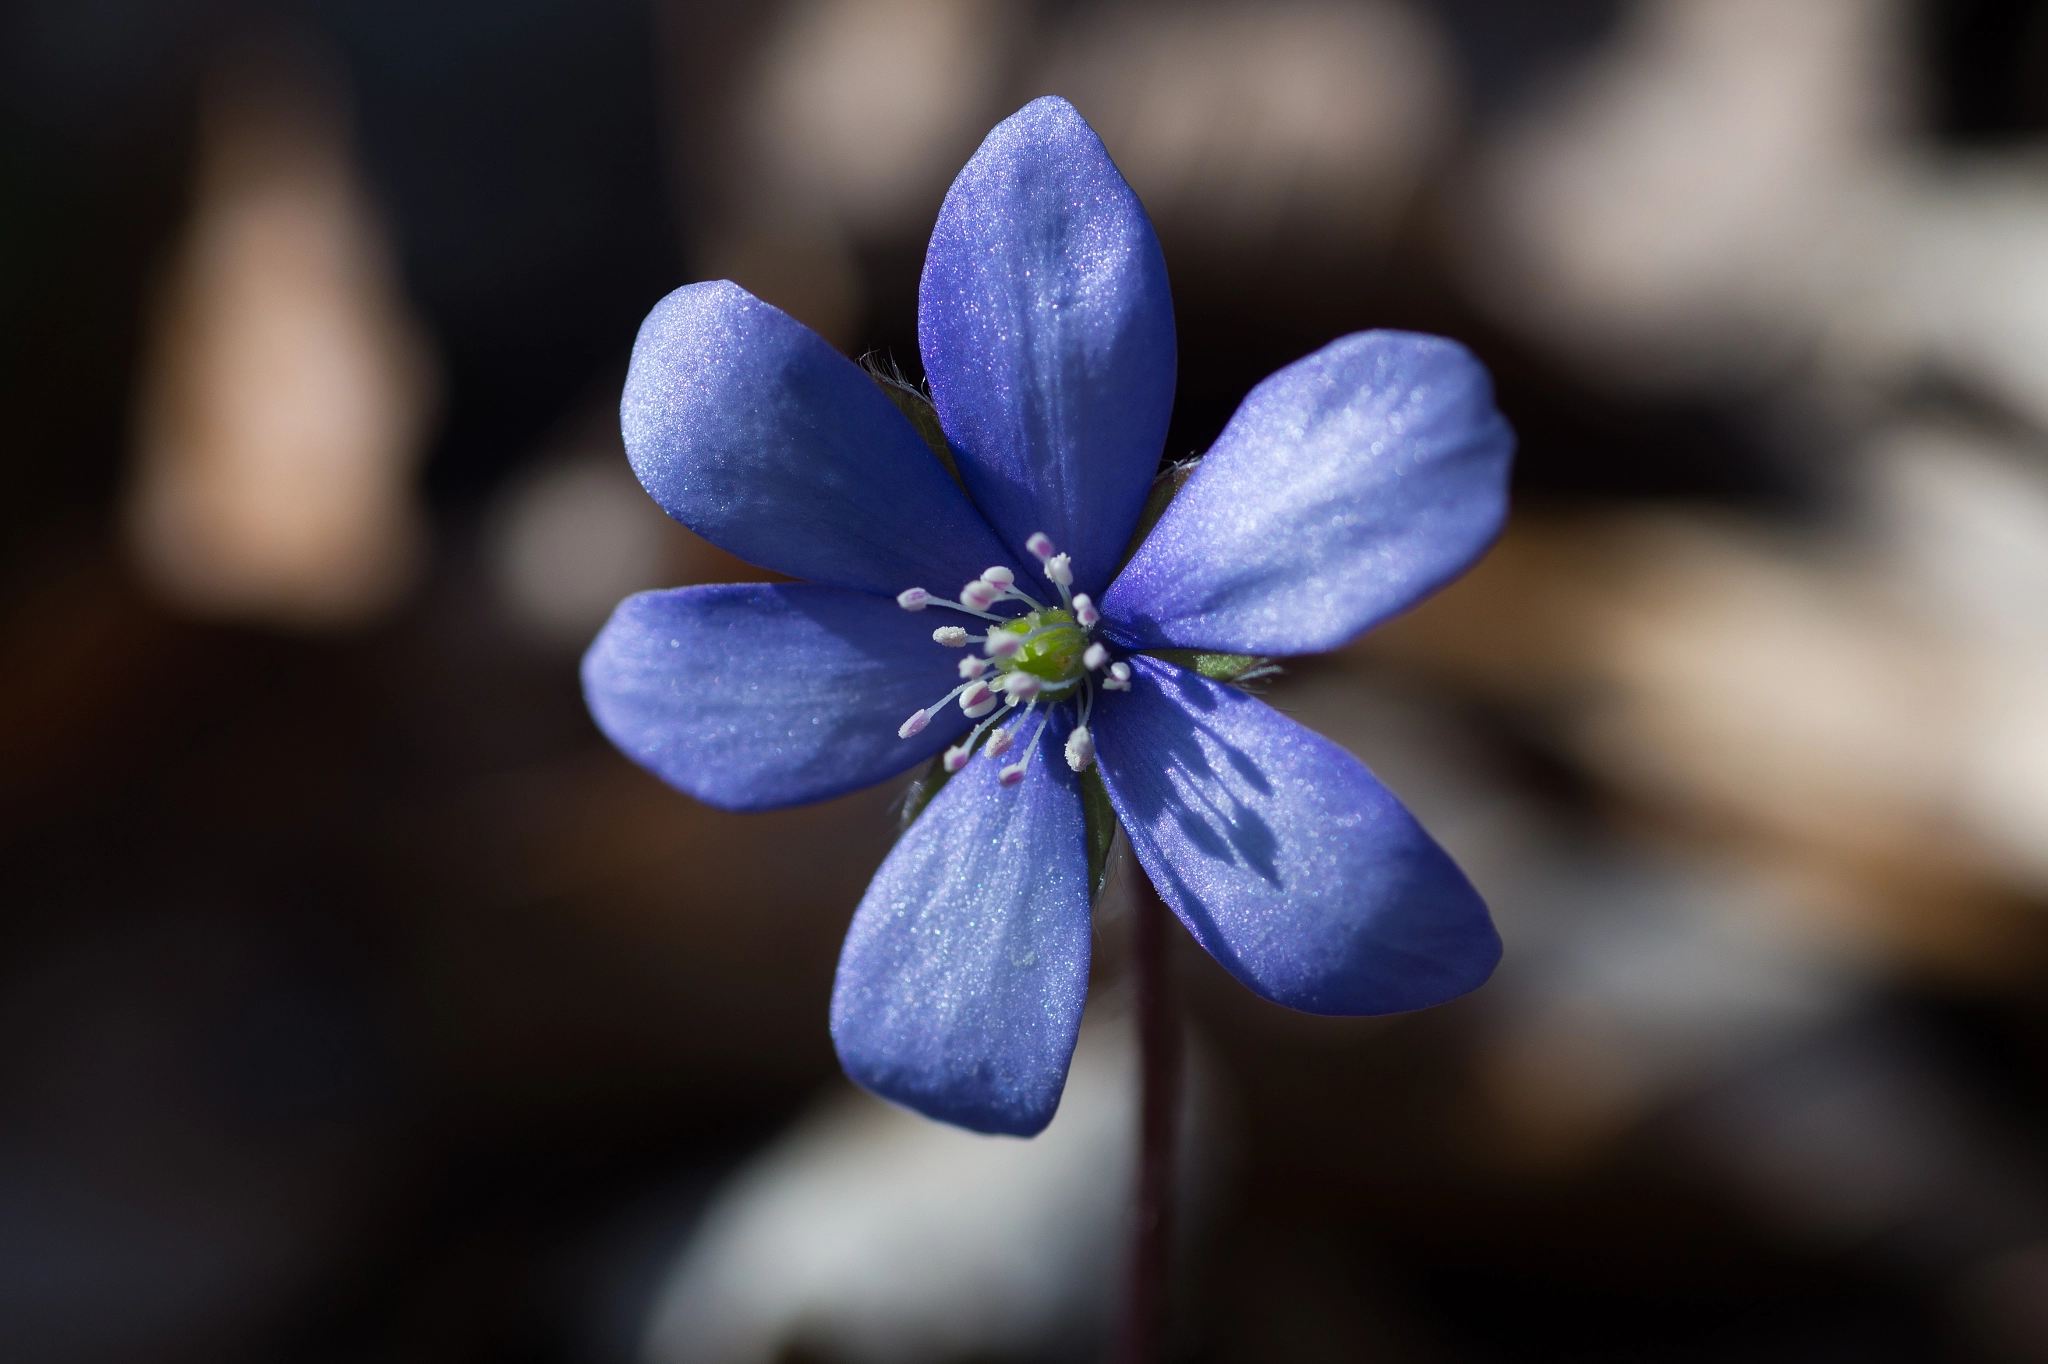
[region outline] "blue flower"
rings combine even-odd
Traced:
[[[1090,127],[1065,100],[1042,98],[995,128],[950,189],[928,249],[919,296],[920,348],[943,441],[928,442],[877,382],[790,317],[728,282],[693,284],[663,299],[639,332],[621,409],[626,447],[643,486],[676,519],[737,556],[802,582],[650,591],[623,601],[583,660],[584,691],[599,726],[625,753],[674,786],[716,807],[750,812],[827,799],[938,759],[948,779],[888,856],[855,913],[832,994],[831,1031],[846,1073],[868,1089],[933,1117],[985,1132],[1035,1134],[1058,1107],[1089,973],[1091,884],[1083,786],[1099,779],[1143,869],[1197,942],[1259,996],[1313,1014],[1356,1015],[1412,1010],[1454,998],[1486,980],[1501,950],[1485,906],[1456,866],[1385,787],[1350,754],[1213,676],[1216,654],[1286,657],[1329,649],[1404,610],[1466,569],[1499,532],[1513,442],[1480,364],[1453,341],[1385,330],[1347,335],[1254,388],[1126,563],[1159,467],[1175,383],[1175,334],[1164,262],[1150,221]]]

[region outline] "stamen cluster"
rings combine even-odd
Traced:
[[[1089,726],[1096,690],[1129,690],[1131,673],[1128,663],[1112,660],[1107,645],[1090,637],[1101,616],[1087,593],[1072,593],[1073,573],[1070,555],[1058,552],[1050,537],[1039,531],[1024,545],[1058,594],[1059,606],[1045,605],[1018,586],[1012,569],[996,565],[962,588],[955,602],[936,597],[920,586],[907,589],[896,598],[903,610],[918,611],[937,605],[987,621],[985,633],[975,635],[959,625],[934,629],[934,642],[953,649],[979,643],[980,652],[959,659],[960,684],[935,703],[912,714],[898,730],[903,739],[921,733],[940,709],[957,698],[965,715],[980,722],[966,738],[945,750],[941,762],[948,773],[962,770],[985,733],[987,755],[996,760],[1009,753],[1042,704],[1046,709],[1017,760],[999,769],[998,782],[1007,787],[1021,783],[1057,702],[1076,700],[1080,711],[1064,748],[1069,768],[1081,773],[1094,762],[1095,750]],[[1024,614],[998,614],[997,608],[1013,605],[1024,607]],[[1021,704],[1015,723],[1006,723]]]

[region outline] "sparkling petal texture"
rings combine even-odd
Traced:
[[[904,613],[894,602],[836,588],[790,584],[703,586],[638,594],[623,601],[588,650],[581,666],[585,700],[600,729],[621,751],[668,783],[709,804],[730,810],[762,810],[821,800],[875,783],[913,766],[958,737],[968,724],[957,706],[948,706],[922,734],[905,741],[896,731],[913,712],[939,700],[956,682],[953,653],[931,642],[930,613]]]
[[[1022,548],[1004,548],[909,423],[870,378],[810,329],[728,281],[690,285],[663,298],[643,324],[635,344],[621,408],[625,444],[633,467],[646,489],[669,514],[712,542],[755,564],[813,582],[890,595],[916,584],[947,597],[991,564],[1014,562]]]
[[[920,347],[935,404],[970,493],[1007,545],[1020,546],[1031,533],[1044,530],[1073,559],[1076,590],[1099,595],[1119,561],[1161,456],[1176,375],[1176,341],[1164,261],[1150,221],[1095,134],[1066,100],[1039,98],[993,130],[949,190],[928,248],[919,297]]]
[[[1465,348],[1444,338],[1377,330],[1347,336],[1267,378],[1248,395],[1217,442],[1100,604],[1113,635],[1132,647],[1182,647],[1285,656],[1331,649],[1409,607],[1462,573],[1492,543],[1505,517],[1514,434],[1494,407],[1487,372]]]
[[[907,741],[898,730],[954,687],[964,655],[932,640],[959,615],[898,609],[896,593],[917,585],[943,601],[995,564],[1043,596],[1045,573],[1024,546],[1040,530],[1071,558],[1072,587],[1095,598],[1102,634],[1125,649],[1176,647],[1281,655],[1329,649],[1416,602],[1467,567],[1499,532],[1513,442],[1481,366],[1455,342],[1389,331],[1349,335],[1255,388],[1130,564],[1110,582],[1155,475],[1172,407],[1177,355],[1164,259],[1149,219],[1094,133],[1066,100],[1041,98],[996,128],[950,188],[931,241],[919,290],[919,347],[965,494],[875,383],[807,328],[727,281],[693,285],[663,299],[640,330],[621,408],[627,449],[641,482],[671,515],[736,555],[810,582],[649,592],[623,602],[583,660],[590,712],[613,743],[675,787],[724,809],[758,810],[825,799],[907,770],[956,740],[971,722],[951,703]],[[1493,971],[1501,946],[1479,895],[1404,807],[1354,757],[1242,693],[1142,654],[1128,657],[1133,691],[1098,695],[1091,727],[1099,770],[1143,869],[1195,937],[1250,989],[1277,1003],[1319,1014],[1379,1014],[1432,1006],[1476,987]],[[848,1076],[884,1098],[978,1132],[1032,1136],[1059,1106],[1086,993],[1091,941],[1087,839],[1079,781],[1063,758],[1074,708],[1059,706],[1019,787],[1000,786],[1002,762],[978,755],[940,791],[885,861],[854,915],[832,995],[831,1033]]]
[[[1462,873],[1390,792],[1347,752],[1242,692],[1140,655],[1131,692],[1104,698],[1094,727],[1105,785],[1141,865],[1194,937],[1243,984],[1270,1001],[1312,1013],[1342,1015],[1385,1014],[1436,1005],[1475,988],[1488,978],[1502,950],[1486,908]]]
[[[1009,790],[997,785],[998,762],[978,755],[943,788],[885,861],[858,908],[842,952],[832,1001],[831,1031],[846,1074],[872,1092],[940,1120],[983,1132],[1030,1137],[1051,1121],[1063,1089],[1086,993],[1091,933],[1084,824],[1076,780],[1059,756],[1064,734],[1048,733],[1022,784]]]

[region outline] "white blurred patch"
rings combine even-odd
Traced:
[[[714,1203],[671,1271],[651,1313],[641,1357],[645,1364],[766,1364],[805,1344],[855,1364],[916,1364],[965,1358],[1031,1356],[1087,1343],[1107,1331],[1120,1294],[1133,1191],[1137,1113],[1137,1050],[1126,1024],[1091,1014],[1084,1026],[1059,1112],[1045,1132],[1031,1140],[979,1136],[922,1118],[859,1092],[848,1092],[820,1107],[734,1178]],[[1201,1116],[1214,1110],[1199,1066],[1191,1066],[1182,1170],[1191,1185],[1205,1179]]]
[[[1944,705],[1957,737],[1953,792],[1966,824],[2004,850],[2040,884],[2048,884],[2048,463],[2039,452],[1981,432],[1953,426],[1902,424],[1878,433],[1858,464],[1883,574],[1903,601],[1940,634],[1938,651],[1950,663],[1955,689]]]
[[[1877,389],[1903,387],[1930,370],[1957,378],[2048,427],[2048,161],[2039,147],[1959,156],[1917,138],[1905,12],[1897,0],[1646,0],[1611,45],[1530,118],[1511,124],[1475,161],[1455,234],[1458,264],[1478,302],[1611,385],[1698,389],[1793,377]]]
[[[493,583],[514,621],[540,642],[567,645],[586,644],[621,599],[637,591],[674,585],[688,575],[692,538],[665,515],[640,486],[622,452],[602,449],[546,461],[507,487],[494,504],[486,525],[487,562]]]
[[[2048,156],[2038,146],[2010,152],[1911,163],[1885,206],[1883,250],[1869,276],[1834,318],[1829,343],[1831,361],[1886,378],[1929,367],[1991,393],[2041,428],[2048,428]]]
[[[1873,513],[1873,531],[1905,589],[1922,609],[1945,614],[1954,624],[1986,640],[2048,646],[2048,466],[2040,453],[1965,427],[1903,423],[1876,433],[1857,471]]]
[[[434,385],[429,353],[401,298],[382,233],[351,161],[340,113],[319,87],[288,62],[251,56],[213,85],[202,124],[195,207],[158,304],[145,365],[136,462],[128,495],[127,535],[150,585],[177,606],[197,614],[309,629],[346,627],[368,621],[393,606],[414,580],[422,559],[425,526],[412,488]]]
[[[1888,0],[1648,0],[1634,8],[1622,34],[1541,111],[1513,124],[1479,162],[1462,227],[1460,259],[1478,297],[1526,330],[1571,350],[1616,383],[1723,381],[1781,368],[1816,331],[1822,314],[1871,268],[1884,156],[1907,115],[1898,5]]]
[[[1289,242],[1366,249],[1390,230],[1431,160],[1446,142],[1456,114],[1455,90],[1443,43],[1425,15],[1393,0],[1343,4],[1320,0],[1274,0],[1270,3],[1084,7],[1040,80],[1044,90],[1068,96],[1092,123],[1149,211],[1183,248],[1231,252],[1271,247],[1285,230]]]
[[[698,249],[709,277],[728,277],[844,346],[851,345],[864,301],[854,248],[856,242],[926,232],[947,185],[1001,111],[997,95],[1006,45],[1020,10],[997,0],[799,0],[779,19],[740,107],[736,150],[724,163],[719,205]]]
[[[986,0],[801,0],[789,9],[769,47],[748,117],[759,160],[753,171],[772,197],[814,197],[827,205],[841,224],[859,236],[925,225],[910,218],[930,212],[985,130],[1014,6]]]

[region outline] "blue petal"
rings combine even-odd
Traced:
[[[875,383],[813,331],[728,281],[689,285],[665,297],[648,316],[637,337],[621,406],[624,440],[634,470],[651,495],[674,519],[750,563],[819,583],[891,595],[916,584],[948,597],[990,565],[1017,563],[1019,551],[1003,547],[917,433]]]
[[[600,729],[628,756],[686,794],[730,810],[762,810],[821,800],[875,783],[924,760],[958,736],[967,722],[957,707],[946,707],[918,737],[900,740],[897,729],[913,712],[937,702],[954,685],[956,652],[932,642],[932,612],[909,614],[890,601],[835,588],[791,584],[706,586],[642,593],[623,600],[584,657],[581,673],[587,704]]]
[[[1347,336],[1267,378],[1252,392],[1100,605],[1116,637],[1135,647],[1174,646],[1276,656],[1332,649],[1419,601],[1470,567],[1497,535],[1505,517],[1513,433],[1493,405],[1489,375],[1464,347],[1443,338],[1380,330]]]
[[[1457,867],[1390,792],[1347,752],[1239,691],[1139,655],[1131,693],[1104,696],[1094,728],[1104,783],[1141,865],[1193,936],[1243,984],[1275,1003],[1317,1014],[1374,1015],[1428,1007],[1467,992],[1487,980],[1502,950],[1484,903]]]
[[[1099,595],[1119,562],[1160,460],[1173,398],[1176,356],[1172,308],[1163,258],[1150,220],[1092,130],[1067,101],[1048,96],[1035,101],[993,130],[949,190],[930,243],[920,289],[920,346],[934,401],[971,495],[1006,543],[1015,547],[1040,530],[1072,556],[1078,589]]]
[[[1060,756],[1059,735],[1049,734],[1020,787],[1004,789],[996,783],[997,761],[978,755],[943,788],[886,860],[860,903],[842,952],[832,1002],[831,1031],[845,1072],[864,1088],[929,1116],[981,1132],[1031,1136],[1045,1127],[1059,1105],[1084,1003],[1091,952],[1085,832],[1076,781]]]

